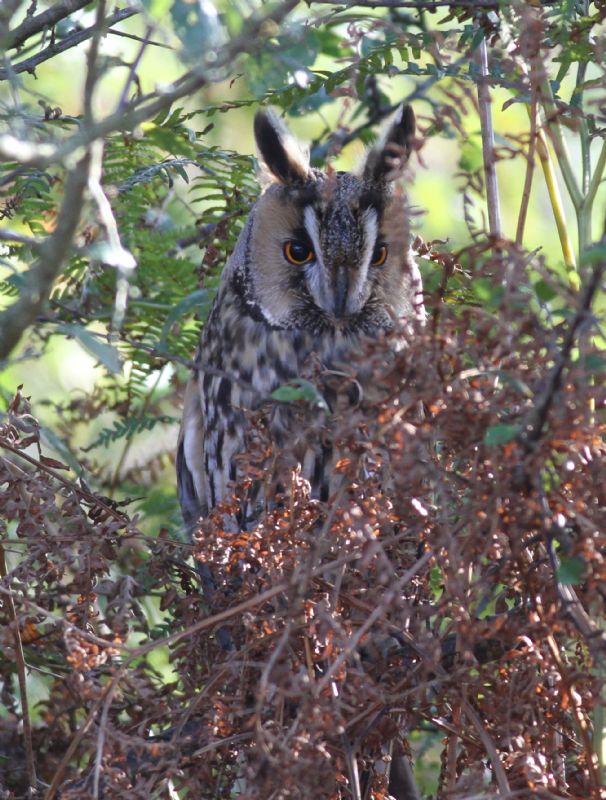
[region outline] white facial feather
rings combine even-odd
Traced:
[[[377,213],[374,209],[370,208],[364,213],[361,220],[365,235],[364,237],[365,241],[360,261],[360,268],[363,272],[362,279],[365,282],[374,250],[378,242],[378,220]]]
[[[315,212],[311,206],[306,206],[303,213],[304,225],[306,230],[312,242],[317,261],[323,265],[320,243],[319,221]]]
[[[320,242],[320,236],[319,221],[313,207],[307,206],[304,210],[303,217],[304,225],[313,246],[315,257],[314,261],[306,268],[306,276],[309,289],[318,304],[323,305],[318,298],[328,298],[330,295],[330,289],[326,280],[326,272]]]

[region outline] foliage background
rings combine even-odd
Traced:
[[[582,294],[604,252],[590,245],[601,236],[603,212],[603,4],[598,2],[415,4],[262,3],[152,0],[139,5],[85,4],[13,47],[10,33],[48,7],[42,3],[8,3],[0,19],[4,58],[0,88],[0,177],[3,193],[0,209],[0,308],[8,309],[27,294],[28,269],[52,238],[74,164],[85,149],[60,150],[113,113],[117,120],[90,151],[90,190],[78,205],[72,247],[53,279],[50,300],[39,307],[16,348],[5,351],[0,384],[4,409],[3,449],[12,448],[2,529],[6,561],[3,587],[14,590],[27,666],[27,696],[34,733],[25,731],[25,743],[57,726],[57,752],[44,751],[38,792],[56,790],[104,746],[80,733],[85,713],[99,712],[111,651],[90,652],[56,642],[61,625],[45,618],[40,608],[57,613],[79,629],[132,647],[159,639],[178,621],[195,624],[190,606],[195,576],[184,559],[187,550],[175,496],[173,462],[182,392],[192,354],[221,269],[257,192],[252,154],[252,115],[261,102],[283,109],[294,132],[312,144],[312,158],[343,170],[356,164],[381,122],[404,98],[413,101],[422,140],[409,186],[430,314],[445,303],[444,337],[459,335],[460,372],[492,356],[474,351],[478,328],[466,313],[479,307],[495,315],[514,336],[512,376],[529,386],[529,416],[551,385],[550,407],[559,388],[549,382],[555,366],[584,358],[586,369],[576,381],[577,406],[594,410],[582,419],[561,420],[561,426],[579,425],[579,440],[601,451],[602,331],[582,317],[569,350],[558,351],[579,313],[602,312],[601,275],[588,298]],[[178,686],[184,708],[197,666],[165,643],[144,653],[126,705],[163,695]],[[501,214],[499,230],[489,229],[484,182],[477,53],[487,42]],[[474,761],[468,751],[456,769],[434,730],[418,735],[417,748],[432,754],[418,761],[417,779],[425,793],[446,792]],[[522,236],[518,233],[529,146],[536,150],[528,109],[551,118],[551,163],[561,170],[562,206],[536,161]],[[479,440],[510,460],[522,416],[517,400],[499,396],[487,414]],[[19,659],[12,649],[8,624],[5,645],[2,721],[8,764],[22,719]],[[79,502],[95,507],[94,495],[106,506],[94,529],[103,545],[94,565],[78,543],[92,531],[53,494],[57,472],[80,487]],[[47,674],[72,670],[91,686],[68,723],[59,714],[63,684]],[[42,515],[9,505],[16,482],[51,481]],[[581,772],[600,751],[601,732],[595,685],[583,695],[596,732],[574,767]],[[504,309],[499,252],[505,253],[520,284],[519,305]],[[70,520],[69,547],[59,556],[48,543],[53,519]],[[577,586],[588,568],[575,549],[559,555],[570,574],[564,583]],[[2,778],[1,789],[16,797],[32,779],[31,768]],[[146,110],[183,86],[192,89],[154,114]],[[30,455],[39,466],[16,480],[20,454]],[[533,312],[543,327],[523,332],[522,309]],[[30,74],[19,66],[48,49],[48,57]],[[594,207],[571,192],[570,170],[582,195],[596,194]],[[56,54],[55,45],[72,44],[88,29],[88,39]],[[555,218],[560,212],[569,242],[558,236]],[[178,552],[149,542],[183,542]],[[589,233],[577,243],[576,216]],[[62,764],[69,741],[81,748]],[[545,791],[564,791],[563,786],[545,779]],[[176,791],[188,797],[187,771]],[[29,534],[24,513],[40,521]],[[580,779],[568,792],[589,792]],[[536,337],[536,352],[526,348],[526,337]],[[599,668],[584,651],[583,667]],[[160,780],[144,790],[168,791]],[[174,703],[163,722],[176,721]],[[603,499],[593,510],[602,523]],[[547,446],[546,460],[562,463]],[[600,611],[588,610],[599,627]],[[146,112],[131,125],[129,115]]]

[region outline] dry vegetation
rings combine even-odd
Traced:
[[[188,797],[229,797],[237,774],[247,773],[246,797],[349,798],[355,759],[364,796],[386,797],[386,788],[375,768],[389,748],[408,750],[406,734],[430,726],[441,734],[441,793],[464,798],[498,790],[503,797],[601,797],[590,726],[600,692],[604,645],[600,627],[606,592],[604,443],[594,409],[604,407],[604,387],[589,380],[584,367],[597,355],[585,336],[573,363],[561,342],[591,325],[589,289],[581,296],[575,315],[553,329],[538,303],[530,302],[524,258],[513,247],[489,257],[472,253],[498,302],[456,308],[433,295],[429,324],[409,337],[408,346],[387,362],[382,342],[364,356],[364,373],[372,362],[372,379],[362,381],[361,402],[328,419],[320,432],[338,445],[342,486],[327,505],[311,499],[298,472],[252,531],[227,532],[222,508],[205,524],[195,548],[196,557],[212,568],[218,585],[210,618],[183,547],[162,537],[151,542],[145,580],[113,569],[121,548],[140,533],[115,504],[59,477],[61,465],[42,456],[25,470],[3,458],[1,516],[14,521],[23,556],[11,576],[12,595],[28,660],[54,673],[41,724],[31,732],[38,774],[64,797],[148,797],[170,783]],[[18,452],[38,438],[25,400],[17,396],[0,431],[2,446]],[[169,637],[151,642],[140,599],[153,592],[171,620]],[[256,420],[250,474],[264,480],[273,455],[261,412]],[[13,786],[25,778],[23,740],[5,720],[3,750],[13,753]],[[176,682],[164,684],[148,661],[151,651],[169,643]],[[5,660],[4,700],[16,718],[20,711],[10,690],[14,674],[11,658]],[[128,631],[140,630],[147,641],[137,649],[123,645]],[[301,402],[299,412],[318,431],[316,409]],[[5,628],[2,649],[14,651],[14,621]],[[226,630],[236,649],[222,649],[215,633]],[[85,778],[73,774],[74,757],[84,766]]]

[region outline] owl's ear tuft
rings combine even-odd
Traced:
[[[277,181],[286,184],[300,183],[308,177],[309,171],[309,153],[298,142],[285,124],[272,109],[258,111],[255,116],[254,125],[255,137],[261,169],[260,180],[265,184]]]
[[[412,151],[416,125],[414,112],[410,105],[402,105],[388,124],[377,142],[368,154],[364,165],[363,174],[366,179],[373,182],[381,182],[394,180],[401,175]]]

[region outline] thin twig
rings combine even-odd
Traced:
[[[60,0],[57,2],[53,2],[50,8],[43,12],[33,17],[28,17],[17,27],[13,30],[9,32],[6,45],[7,49],[17,48],[33,35],[45,29],[54,25],[74,12],[84,7],[89,4],[90,0]]]
[[[558,668],[560,679],[565,689],[578,729],[585,753],[585,760],[593,782],[595,800],[599,800],[603,797],[597,763],[594,757],[589,723],[584,715],[579,693],[574,684],[571,676],[565,666],[560,651],[553,634],[549,634],[546,639],[548,647]]]
[[[108,26],[108,21],[104,19],[106,4],[106,0],[98,0],[97,12],[94,26],[90,30],[92,37],[86,60],[86,74],[84,90],[83,107],[83,111],[84,121],[86,125],[90,125],[94,122],[92,105],[93,95],[99,76],[98,60],[101,37]],[[92,169],[92,161],[89,169],[88,178],[90,184]]]
[[[516,231],[516,245],[521,248],[523,244],[524,231],[527,215],[534,172],[536,149],[537,127],[537,112],[538,94],[536,82],[534,75],[537,66],[533,63],[530,74],[531,84],[530,123],[530,137],[527,156],[527,161],[525,177]]]
[[[538,127],[536,138],[537,151],[542,168],[559,237],[567,273],[572,288],[578,288],[578,276],[574,251],[568,230],[564,208],[552,159],[549,150],[547,141],[543,130]]]
[[[77,749],[80,744],[92,725],[99,710],[108,695],[115,691],[116,682],[115,679],[108,683],[101,694],[92,706],[86,719],[70,743],[53,776],[53,779],[43,800],[52,800],[56,795],[61,783],[64,773]],[[124,672],[120,671],[120,675]]]
[[[415,86],[414,90],[399,102],[386,106],[380,106],[362,123],[346,134],[338,137],[337,143],[339,151],[347,145],[360,138],[361,134],[396,111],[402,102],[411,103],[418,99],[424,99],[428,90],[441,79],[439,74],[433,75]],[[333,135],[325,143],[314,145],[311,150],[310,156],[313,162],[324,162],[327,156],[335,144]],[[456,69],[461,65],[467,63],[467,54],[457,59],[448,67],[452,70]]]
[[[572,202],[575,208],[580,208],[583,198],[575,175],[572,169],[570,156],[559,120],[560,113],[556,107],[550,83],[547,79],[543,79],[539,85],[541,100],[544,108],[548,131],[551,137],[560,169]]]
[[[83,489],[72,481],[66,478],[50,467],[42,463],[30,455],[19,449],[0,438],[0,447],[16,455],[50,476],[74,492],[85,501],[92,504],[97,507],[102,509],[108,514],[125,525],[128,521],[128,517],[122,512],[118,511],[107,504],[99,498]]]
[[[158,47],[172,51],[174,49],[171,45],[149,39],[122,31],[112,30],[108,30],[106,34],[110,35],[130,39],[134,41],[143,42],[151,46]]]
[[[153,31],[152,26],[147,26],[143,37],[141,41],[141,45],[131,65],[119,100],[117,105],[117,109],[121,109],[127,104],[128,94],[131,84],[135,78],[137,70],[148,44],[150,44],[150,37]]]
[[[109,493],[113,498],[115,490],[119,487],[120,482],[120,478],[125,461],[131,449],[135,442],[135,437],[129,436],[126,439],[119,456],[116,461],[109,484]],[[158,374],[154,383],[146,394],[139,412],[140,417],[144,417],[148,411],[155,393],[164,375],[164,367],[158,370]]]
[[[207,224],[198,228],[193,235],[177,240],[176,244],[167,252],[167,256],[172,257],[176,256],[181,250],[195,244],[201,244],[213,235],[219,226],[231,219],[242,216],[244,212],[240,208],[234,211],[230,211],[224,214],[213,222]]]
[[[350,789],[353,800],[362,800],[360,781],[357,760],[353,752],[349,738],[345,731],[341,736],[342,745],[350,781]]]
[[[584,200],[584,205],[590,213],[600,184],[606,167],[606,140],[604,138],[594,173],[590,181],[588,190]]]
[[[25,235],[9,230],[0,229],[0,241],[14,242],[32,247],[39,247],[42,243],[41,241]]]
[[[428,550],[384,593],[382,600],[373,610],[362,625],[348,640],[347,645],[324,674],[314,689],[319,696],[332,679],[334,675],[357,647],[362,638],[383,615],[405,585],[410,582],[434,555],[433,550]]]
[[[93,36],[96,29],[96,25],[89,28],[71,33],[58,43],[54,43],[32,56],[12,65],[9,69],[0,67],[0,81],[7,80],[13,75],[26,72],[33,73],[36,67],[59,54],[75,47]],[[139,13],[136,9],[129,8],[116,11],[104,21],[107,28]]]
[[[584,94],[583,85],[585,81],[588,63],[587,61],[578,61],[576,84],[570,103],[573,106],[580,111],[582,116],[581,120],[580,137],[581,146],[582,166],[581,192],[585,195],[587,194],[591,177],[591,158],[589,134],[587,121],[583,113],[584,109]]]
[[[482,37],[476,52],[476,59],[479,70],[479,77],[477,82],[478,102],[481,127],[483,156],[487,201],[490,234],[495,239],[500,239],[502,234],[501,227],[500,202],[495,160],[495,147],[491,108],[491,101],[488,80],[489,76],[486,40]]]
[[[281,581],[270,588],[222,611],[209,616],[179,631],[169,634],[162,638],[151,641],[129,650],[121,646],[124,672],[133,660],[139,658],[160,647],[167,647],[210,628],[215,628],[234,617],[239,618],[245,613],[279,595],[298,588],[297,584],[298,576],[294,574],[292,578]],[[359,560],[362,556],[360,551],[356,550],[319,566],[312,571],[312,577],[317,577],[332,572],[344,564],[349,564]],[[105,642],[106,646],[111,647],[115,646],[110,642]]]
[[[73,623],[65,619],[58,616],[52,612],[37,604],[25,596],[20,596],[20,603],[24,605],[42,618],[48,620],[66,631],[72,632],[76,630],[79,637],[86,641],[105,649],[109,649],[119,651],[126,650],[126,645],[116,642],[109,641],[84,630],[75,627]],[[3,587],[0,581],[0,595],[7,597],[10,595],[12,590]]]
[[[72,741],[53,777],[54,778],[44,800],[53,800],[56,794],[65,770],[76,750],[92,724],[98,711],[109,695],[113,693],[126,673],[132,661],[160,647],[175,643],[185,638],[189,638],[203,630],[214,627],[233,617],[240,617],[243,613],[292,588],[293,580],[286,580],[261,593],[250,598],[230,608],[199,621],[183,630],[134,648],[128,652],[121,648],[124,655],[124,659],[120,668],[114,675],[90,710],[86,720]],[[354,552],[314,569],[314,576],[333,571],[342,564],[357,560],[361,557],[359,552]],[[110,642],[106,646],[112,646]]]
[[[560,351],[553,367],[546,381],[545,387],[537,398],[520,434],[519,439],[526,449],[531,450],[541,437],[551,408],[561,388],[563,374],[569,363],[572,351],[575,344],[579,330],[589,317],[593,300],[601,285],[602,277],[606,268],[606,261],[602,260],[595,264],[591,273],[580,294],[577,310],[569,325]],[[606,243],[606,236],[601,242]]]
[[[488,757],[491,763],[499,791],[505,797],[510,796],[511,790],[502,764],[495,745],[488,733],[485,726],[477,713],[466,698],[462,698],[461,704],[464,712],[477,732],[479,738],[483,744]]]
[[[21,706],[26,769],[29,787],[34,790],[37,782],[35,763],[33,752],[31,723],[29,712],[27,694],[26,667],[17,614],[11,589],[7,587],[5,598],[10,627],[13,633],[15,649],[15,663],[18,680]],[[6,579],[7,571],[4,548],[0,541],[0,579]]]
[[[117,683],[111,682],[110,688],[105,697],[99,723],[93,775],[93,800],[99,800],[100,777],[104,745],[105,741],[107,723],[113,697],[117,688]]]
[[[531,120],[531,129],[536,127],[536,149],[541,165],[559,238],[563,256],[570,284],[573,288],[578,289],[579,282],[574,251],[568,230],[565,212],[553,162],[545,133],[538,123],[538,115],[533,123],[531,107],[526,103],[526,108]],[[518,66],[523,75],[527,77],[532,86],[532,91],[539,90],[539,70],[538,55],[536,53],[531,75],[524,59],[519,59]],[[515,35],[503,20],[501,34],[512,54],[516,53],[518,49],[518,42]],[[534,9],[516,0],[515,7],[519,13],[523,13],[522,24],[531,25],[534,20]]]
[[[461,707],[460,703],[454,703],[452,710],[452,722],[453,730],[447,735],[446,756],[446,786],[440,788],[445,792],[446,796],[453,795],[455,792],[457,775],[457,743],[459,739],[459,734],[458,732],[461,728]]]

